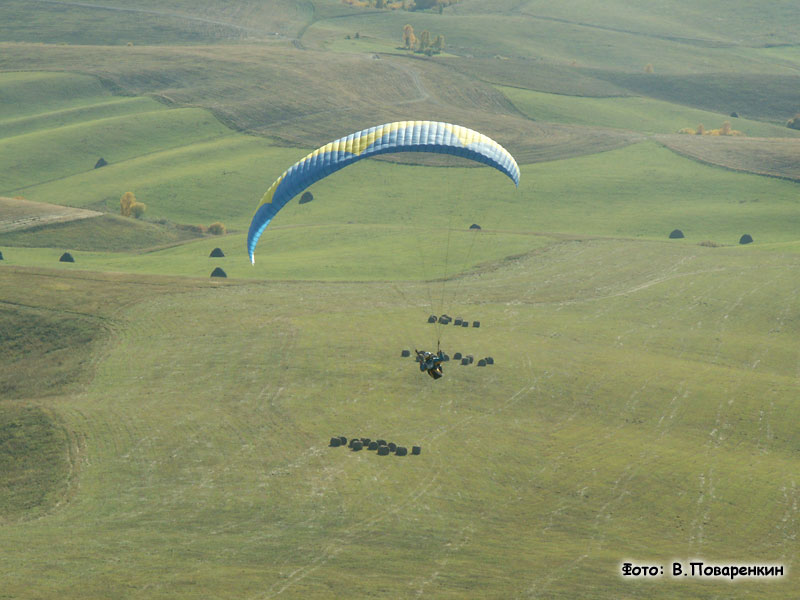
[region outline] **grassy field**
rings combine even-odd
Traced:
[[[797,109],[799,12],[787,3],[671,1],[666,4],[464,0],[440,13],[353,9],[336,0],[7,1],[0,6],[0,197],[0,220],[0,598],[544,598],[785,599],[797,590],[800,477],[797,391],[800,380],[800,225],[795,134],[781,126]],[[312,186],[313,202],[291,202],[264,232],[251,267],[245,252],[245,232],[262,193],[282,171],[318,145],[371,124],[405,118],[443,119],[480,129],[511,150],[522,167],[519,188],[491,169],[411,155],[361,162]],[[738,582],[669,577],[672,561],[722,564],[782,564],[788,573],[780,580]],[[433,382],[400,350],[436,347],[495,360],[489,367],[446,362],[444,379]],[[427,60],[396,50],[405,23],[446,36],[449,55]],[[420,456],[383,456],[327,446],[333,435],[379,438],[422,449]],[[681,127],[717,127],[729,119],[749,137],[725,139],[671,135]],[[665,566],[663,578],[634,581],[619,575],[622,561]],[[129,190],[148,207],[142,220],[119,216],[119,198]],[[481,321],[480,328],[426,323],[430,313]],[[193,227],[223,221],[230,233],[211,237]],[[60,223],[80,208],[102,213]],[[208,278],[218,265],[229,278]],[[57,262],[66,249],[77,262]],[[686,238],[666,239],[678,227]]]

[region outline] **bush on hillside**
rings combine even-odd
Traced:
[[[798,130],[800,130],[800,112],[793,117],[793,118],[788,121],[787,122],[787,127]]]
[[[139,202],[134,202],[130,208],[130,215],[139,220],[143,215],[147,208],[147,204]]]
[[[210,224],[207,230],[209,234],[218,235],[222,235],[226,234],[226,227],[220,222],[217,222]]]

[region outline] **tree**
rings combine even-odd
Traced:
[[[416,44],[416,37],[413,28],[410,24],[406,24],[403,29],[403,43],[405,48],[410,50],[413,49]]]
[[[431,46],[431,36],[429,31],[425,30],[420,34],[417,45],[417,52],[426,52]]]
[[[148,207],[145,203],[135,202],[131,205],[130,210],[131,216],[137,219],[141,218]]]
[[[122,195],[120,202],[120,210],[122,216],[131,217],[131,208],[136,202],[135,195],[131,192],[127,192]]]
[[[207,231],[214,235],[223,235],[226,233],[226,229],[224,225],[220,222],[216,222],[209,225]]]
[[[432,47],[436,54],[440,53],[444,50],[445,44],[445,40],[443,35],[439,34],[436,37],[433,43]]]

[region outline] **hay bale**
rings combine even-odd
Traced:
[[[421,453],[421,448],[422,447],[414,445],[416,446],[412,446],[412,450],[411,454],[414,455],[420,455]]]
[[[441,324],[449,324],[452,320],[448,315],[444,314],[439,317],[438,322]]]
[[[218,247],[215,247],[211,252],[209,256],[209,257],[220,258],[218,257],[223,257],[225,256],[222,250]]]
[[[730,117],[735,118],[739,118],[739,116],[738,112],[734,111],[730,113]]]
[[[106,160],[102,157],[100,157],[93,168],[97,169],[107,165],[108,164]]]
[[[462,353],[458,352],[457,352],[453,355],[453,359],[456,360],[461,360],[462,358]]]
[[[443,356],[443,362],[451,361],[450,360],[450,356],[448,354],[444,353]]]
[[[746,234],[742,235],[739,241],[739,244],[748,244],[753,242],[753,239],[750,234]]]
[[[487,363],[486,363],[485,359],[481,359],[477,362],[477,366],[480,367],[485,367]]]
[[[59,259],[60,262],[67,262],[74,263],[75,261],[72,255],[68,252],[64,252]]]
[[[346,446],[348,441],[348,440],[345,436],[341,436],[339,437],[341,444],[341,445]]]
[[[364,446],[368,446],[372,439],[363,437],[361,439],[362,443]]]
[[[371,441],[368,445],[368,449],[371,450],[377,450],[379,446],[376,441]]]
[[[401,351],[401,357],[410,357],[411,354],[410,351],[411,350],[405,349]]]
[[[437,318],[435,314],[434,316],[433,314],[428,317],[428,323],[435,323],[437,322]]]
[[[386,441],[382,439],[379,439],[375,441],[378,445],[379,446],[383,446],[387,445],[387,443]]]
[[[465,357],[467,360],[468,358],[469,364],[472,364],[474,362],[474,358],[473,355],[466,355]]]
[[[470,364],[469,358],[465,357],[461,359],[461,365],[466,365]]]
[[[494,360],[493,357],[489,356],[484,359],[485,360],[487,365],[492,365],[494,364]]]
[[[462,326],[463,320],[462,318],[456,318],[454,321],[454,326]]]
[[[331,437],[330,440],[329,446],[332,447],[337,447],[341,445],[341,439],[338,437]]]
[[[213,277],[217,277],[226,278],[227,276],[226,272],[221,268],[220,267],[216,267],[212,272],[210,276]]]
[[[390,451],[389,447],[384,445],[385,446],[379,446],[377,452],[378,456],[384,456],[389,455]]]
[[[473,321],[473,328],[479,328],[480,326],[480,321]]]
[[[393,442],[389,442],[387,445],[387,446],[391,452],[392,452],[396,451],[397,447],[397,445]]]
[[[357,438],[351,438],[348,443],[348,447],[352,448],[355,442],[359,442],[361,441]]]
[[[462,322],[462,327],[469,327],[469,322],[465,320],[465,321]]]
[[[359,440],[354,440],[351,447],[353,451],[359,451],[363,449],[363,443]]]
[[[472,230],[481,230],[481,226],[477,224],[473,223],[470,227],[469,229]]]
[[[0,253],[0,260],[4,260],[3,255],[1,250]]]
[[[674,229],[669,235],[669,239],[680,239],[685,237],[683,233],[680,229]]]
[[[395,454],[398,456],[403,456],[407,455],[408,451],[406,447],[398,446],[396,449]]]
[[[299,202],[299,204],[304,204],[313,201],[314,198],[312,193],[309,191],[305,191],[301,196]]]

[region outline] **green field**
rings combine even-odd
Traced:
[[[800,344],[800,203],[796,133],[782,126],[798,107],[800,10],[786,2],[607,3],[462,0],[441,12],[350,8],[337,0],[202,0],[10,1],[0,10],[0,598],[522,598],[785,599],[796,594],[800,495]],[[313,202],[289,202],[262,236],[250,266],[245,235],[260,196],[276,177],[318,145],[375,123],[408,118],[451,120],[479,130],[506,146],[521,163],[520,186],[487,167],[411,154],[361,162],[312,185]],[[673,561],[784,566],[785,577],[745,581],[669,576]],[[400,351],[437,346],[449,353],[494,358],[492,366],[445,362],[444,378],[434,382]],[[380,456],[327,445],[339,434],[422,446],[419,456]],[[397,49],[405,23],[447,37],[447,55],[426,59]],[[729,119],[742,138],[670,135],[683,127],[717,128]],[[636,580],[620,575],[622,562],[663,565],[664,576]],[[141,220],[119,215],[120,197],[129,191],[148,207]],[[481,327],[428,324],[428,315],[445,313]],[[226,236],[202,232],[213,221],[226,225]],[[228,278],[208,277],[219,266]]]

